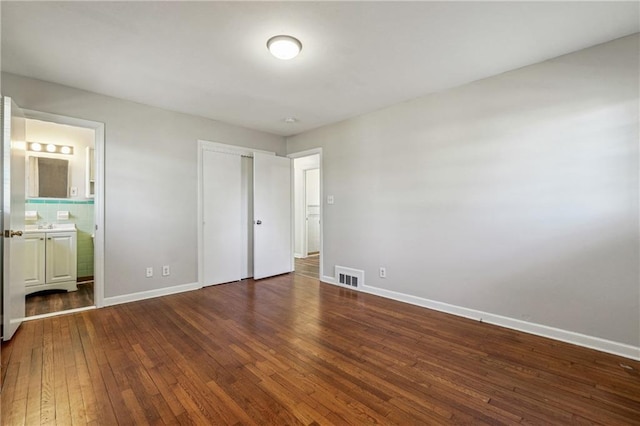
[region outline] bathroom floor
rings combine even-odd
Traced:
[[[94,281],[87,281],[77,284],[78,290],[73,292],[50,290],[31,294],[26,296],[26,317],[44,314],[78,308],[92,306],[94,303]]]

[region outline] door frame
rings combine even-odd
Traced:
[[[319,280],[323,282],[324,272],[323,264],[324,262],[324,238],[323,234],[324,224],[324,208],[323,185],[323,152],[322,148],[315,148],[289,154],[286,156],[292,159],[306,157],[318,154],[319,156],[318,166],[319,172],[319,194],[320,202],[319,213],[320,217],[319,244]],[[291,183],[292,187],[291,189],[293,195],[295,186],[295,169],[292,164],[291,172],[292,174]],[[295,219],[292,222],[292,247],[295,247]],[[292,218],[296,218],[295,217],[295,201],[293,196],[291,205],[292,211]],[[306,248],[306,235],[304,243]],[[294,258],[291,262],[295,262]],[[305,192],[306,190],[306,183],[305,185]]]
[[[204,247],[203,232],[204,208],[203,191],[204,187],[203,182],[203,155],[204,151],[209,151],[246,156],[252,158],[255,152],[276,156],[275,152],[245,147],[204,140],[198,140],[197,163],[197,223],[198,245],[198,284],[200,288],[204,287]]]
[[[105,237],[104,233],[105,225],[105,208],[104,187],[105,165],[105,123],[38,111],[23,109],[26,118],[44,121],[77,127],[88,128],[94,130],[95,140],[94,144],[95,154],[95,174],[96,180],[94,190],[94,220],[95,224],[94,245],[94,306],[99,308],[104,306],[104,247]],[[92,309],[92,307],[75,309],[74,311]],[[27,318],[34,319],[42,317],[41,316]],[[46,316],[59,314],[57,312]]]
[[[308,257],[309,253],[308,246],[308,216],[307,193],[307,174],[308,170],[314,170],[312,169],[302,169],[302,197],[303,213],[304,217],[302,219],[304,226],[301,227],[302,233],[302,242],[301,240],[302,252],[299,254],[304,258]],[[295,165],[294,167],[294,177],[295,175]],[[296,237],[294,234],[294,242]],[[294,224],[295,222],[295,216],[294,218]],[[295,181],[294,186],[295,188]],[[295,198],[294,201],[295,204]]]

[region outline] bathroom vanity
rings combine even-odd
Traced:
[[[24,235],[25,283],[25,295],[44,290],[60,290],[73,291],[77,290],[77,231],[74,224],[56,224],[45,226],[28,225]]]

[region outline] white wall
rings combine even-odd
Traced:
[[[39,153],[34,153],[28,152],[26,156],[32,156],[45,157],[69,160],[70,174],[69,188],[76,187],[78,191],[78,196],[69,196],[70,199],[86,199],[86,147],[94,148],[95,142],[95,131],[91,129],[58,124],[49,122],[31,119],[26,119],[26,138],[28,142],[39,142],[45,144],[50,143],[58,145],[65,145],[73,147],[73,155],[48,154],[44,151]]]
[[[305,170],[314,169],[319,168],[319,154],[294,159],[294,225],[295,229],[294,236],[294,253],[296,257],[302,257],[306,256],[306,251],[304,248],[305,243],[304,236],[304,229],[306,225],[305,220],[305,201],[304,174]]]
[[[636,35],[398,105],[287,139],[288,154],[322,146],[324,195],[335,195],[335,205],[324,205],[324,274],[331,275],[336,264],[365,270],[368,286],[584,334],[638,347],[640,343],[638,196],[638,147],[639,39]],[[378,278],[378,267],[386,266],[388,279]]]
[[[101,122],[105,122],[105,297],[119,296],[197,282],[197,140],[201,139],[236,145],[241,145],[284,154],[285,146],[283,138],[198,117],[168,111],[34,79],[3,73],[2,78],[3,95],[11,96],[22,108]],[[171,265],[170,277],[161,277],[161,265]],[[145,266],[154,266],[154,278],[144,278]]]

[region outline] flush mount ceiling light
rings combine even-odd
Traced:
[[[298,55],[302,48],[301,42],[297,39],[291,36],[285,35],[278,35],[270,38],[267,42],[267,47],[273,56],[279,59],[286,60],[292,59]]]
[[[285,123],[289,123],[290,124],[295,123],[299,120],[294,117],[286,117],[284,120]]]

